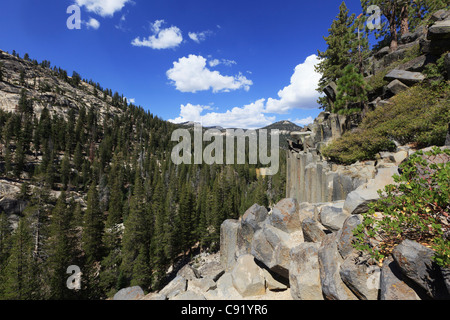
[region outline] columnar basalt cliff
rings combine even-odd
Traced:
[[[372,160],[356,162],[350,165],[341,165],[328,161],[320,152],[328,143],[357,128],[362,116],[346,116],[322,112],[311,125],[298,132],[291,133],[287,155],[286,197],[270,209],[255,204],[238,220],[227,220],[221,225],[220,257],[216,256],[212,273],[195,273],[195,277],[181,273],[163,291],[150,294],[142,299],[288,299],[311,300],[399,300],[450,299],[450,270],[438,266],[433,259],[434,252],[430,247],[408,239],[403,240],[381,264],[353,246],[353,232],[363,221],[363,214],[368,211],[368,204],[380,198],[378,191],[395,182],[392,175],[399,173],[399,165],[419,150],[412,145],[401,145],[395,140],[396,149],[391,152],[379,152]],[[399,50],[392,52],[387,48],[382,48],[371,57],[372,68],[366,80],[382,75],[383,86],[371,93],[369,106],[363,113],[390,104],[391,97],[426,79],[422,73],[427,64],[435,62],[438,55],[450,50],[450,11],[443,10],[433,15],[430,28],[420,28],[414,33],[403,36],[399,42]],[[402,63],[411,48],[420,48],[418,58]],[[324,90],[330,100],[336,98],[336,84],[331,84]],[[198,286],[199,282],[209,283],[201,291]],[[440,149],[448,149],[449,131],[445,145]],[[447,163],[450,159],[448,155],[439,160]],[[447,70],[450,65],[448,54],[445,60]],[[196,268],[192,262],[186,268]]]

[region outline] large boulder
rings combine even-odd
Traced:
[[[292,298],[298,300],[323,300],[323,297],[321,283],[320,270],[318,258],[318,251],[320,247],[320,243],[309,243],[305,242],[291,249],[290,253],[291,261],[289,271],[289,280]]]
[[[186,291],[172,298],[171,300],[186,300],[190,301],[201,300],[206,300],[205,296],[200,293],[192,291]]]
[[[262,224],[268,216],[268,212],[266,208],[258,205],[259,204],[255,204],[247,210],[242,217],[240,225],[237,231],[237,256],[244,254],[249,254],[251,251],[251,243],[255,232],[260,229]]]
[[[199,271],[192,266],[188,264],[185,265],[185,266],[180,269],[177,273],[177,276],[180,276],[184,278],[189,281],[194,279],[198,279],[201,278]]]
[[[343,209],[348,213],[353,214],[358,214],[363,213],[368,211],[368,204],[379,199],[378,190],[383,190],[386,185],[390,184],[394,184],[393,175],[398,173],[398,166],[394,164],[383,167],[377,167],[377,173],[374,179],[369,180],[367,183],[359,187],[348,195],[345,201]]]
[[[351,215],[344,221],[343,226],[339,231],[337,235],[337,242],[338,250],[343,259],[345,259],[353,252],[354,248],[352,243],[353,237],[353,232],[358,225],[362,223],[362,217],[359,215]]]
[[[366,264],[357,262],[357,253],[355,252],[348,256],[341,265],[339,272],[342,280],[360,300],[377,300],[378,298],[380,275],[380,268],[377,266],[367,266]]]
[[[428,32],[427,38],[430,40],[436,40],[449,39],[450,37],[450,20],[444,20],[442,21],[436,21],[433,25],[429,27]]]
[[[311,218],[307,218],[302,221],[302,229],[304,240],[307,242],[312,242],[319,243],[322,241],[326,234],[323,229],[324,229],[322,225],[318,222],[315,220]]]
[[[402,274],[397,264],[392,257],[388,257],[383,263],[381,270],[380,279],[380,300],[421,300],[415,289],[414,289],[407,283],[408,279]]]
[[[295,233],[289,234],[266,223],[263,228],[257,231],[254,236],[252,244],[251,253],[257,260],[264,264],[267,268],[276,273],[284,278],[288,278],[290,261],[289,253],[292,247],[293,247],[304,241],[303,237],[299,237],[299,232]]]
[[[322,206],[320,212],[319,217],[321,224],[331,231],[337,231],[342,228],[344,222],[349,215],[348,213],[343,211],[344,201],[337,201],[339,202],[334,202],[328,205]]]
[[[138,286],[135,286],[126,288],[120,290],[114,295],[113,300],[136,300],[140,299],[144,297],[144,292],[141,287]]]
[[[386,86],[386,89],[390,94],[395,95],[399,94],[399,93],[404,91],[408,89],[409,87],[397,79],[396,79],[392,81]]]
[[[162,289],[159,292],[159,294],[164,296],[168,298],[166,299],[171,299],[187,290],[187,285],[188,281],[184,278],[180,276],[177,276]]]
[[[357,298],[349,288],[345,284],[342,280],[340,274],[340,268],[343,260],[338,251],[337,244],[337,236],[337,233],[328,234],[322,242],[318,252],[318,258],[320,270],[320,275],[322,291],[326,300],[357,300]]]
[[[233,269],[231,273],[232,281],[234,288],[239,292],[242,297],[252,296],[256,296],[265,294],[265,280],[264,275],[260,267],[256,264],[252,255],[241,255],[238,259],[236,264]]]
[[[434,252],[433,250],[413,241],[407,239],[393,249],[392,255],[402,273],[409,279],[415,282],[419,286],[433,299],[450,299],[450,295],[447,289],[440,269],[433,260]]]
[[[225,271],[230,271],[233,267],[236,261],[237,244],[237,240],[238,228],[240,227],[240,223],[238,220],[228,219],[223,222],[220,229],[220,260],[221,264]]]
[[[417,72],[413,72],[402,70],[394,69],[385,76],[385,79],[390,81],[397,80],[398,80],[407,85],[413,85],[422,81],[425,80],[425,76],[421,73]]]
[[[336,98],[337,86],[335,82],[330,82],[323,90],[326,95],[332,102],[336,101]]]
[[[287,198],[278,202],[273,209],[269,219],[269,223],[273,226],[285,232],[289,233],[301,230],[301,223],[299,213],[299,206],[297,200],[293,198]]]

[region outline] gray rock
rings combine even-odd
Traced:
[[[444,20],[444,18],[447,14],[447,10],[443,9],[442,9],[435,12],[431,15],[430,19],[435,22],[438,21]]]
[[[421,300],[419,296],[415,290],[409,285],[405,282],[405,278],[402,274],[398,266],[391,256],[384,261],[381,269],[380,282],[380,300]]]
[[[144,292],[141,287],[137,286],[133,286],[135,287],[131,287],[125,288],[120,290],[114,295],[113,300],[137,300],[143,297],[144,297]]]
[[[380,275],[380,268],[377,266],[371,266],[369,267],[364,264],[355,263],[357,255],[355,251],[354,253],[346,258],[340,268],[340,276],[343,281],[360,300],[377,300],[378,298]]]
[[[188,290],[196,292],[203,292],[201,293],[208,292],[209,290],[213,290],[217,288],[217,284],[212,278],[208,277],[204,278],[194,279],[188,281]]]
[[[424,37],[426,33],[426,29],[424,27],[420,26],[413,32],[409,32],[405,34],[401,35],[398,42],[400,45],[408,43],[412,43],[418,41],[419,38]]]
[[[337,86],[335,82],[331,82],[323,90],[327,97],[332,101],[336,101],[336,98]]]
[[[434,251],[416,242],[407,239],[393,249],[392,256],[403,274],[423,289],[431,298],[438,299],[450,299],[450,296],[447,291],[440,268],[433,262]]]
[[[310,218],[307,218],[303,220],[302,224],[302,228],[304,239],[307,242],[314,242],[319,243],[322,241],[326,234],[325,233],[317,221]]]
[[[269,219],[269,223],[273,226],[285,232],[289,233],[301,230],[301,225],[299,213],[299,208],[297,200],[293,198],[287,198],[278,202],[273,209]]]
[[[368,204],[379,199],[378,190],[383,190],[386,185],[395,183],[392,177],[394,174],[398,174],[398,167],[393,164],[385,167],[377,167],[377,173],[374,179],[369,180],[366,184],[362,185],[355,190],[349,193],[345,201],[343,209],[348,213],[355,214],[360,214],[368,211]]]
[[[417,72],[413,72],[402,70],[394,69],[385,76],[385,79],[389,81],[398,80],[407,85],[412,85],[421,82],[425,79],[425,76],[421,73]]]
[[[387,47],[384,47],[378,51],[375,55],[376,58],[379,59],[380,59],[390,53],[390,49],[389,46],[385,46]]]
[[[180,294],[169,300],[206,300],[205,296],[197,292],[190,291],[186,291]]]
[[[433,63],[437,60],[434,56],[430,55],[422,55],[420,56],[415,58],[397,67],[397,69],[402,70],[404,70],[414,72],[422,72],[424,69],[425,65],[430,64],[428,63]]]
[[[234,288],[239,292],[242,297],[252,296],[256,296],[265,294],[265,279],[261,268],[256,264],[252,255],[241,255],[238,259],[236,264],[233,269],[231,273],[232,281]]]
[[[195,268],[188,264],[185,265],[185,266],[180,269],[177,273],[177,276],[180,276],[184,278],[189,281],[193,279],[197,279],[201,277],[199,272]]]
[[[161,290],[158,293],[167,297],[167,299],[171,299],[177,295],[182,293],[186,291],[187,289],[187,280],[181,276],[177,276],[168,284]]]
[[[235,288],[234,289],[231,273],[227,272],[217,281],[217,289],[215,290],[210,291],[209,293],[216,292],[218,297],[224,299],[234,300],[238,298],[242,298]]]
[[[285,278],[288,278],[288,271],[290,262],[289,253],[292,247],[304,239],[300,239],[296,240],[291,237],[294,233],[290,235],[284,231],[267,224],[262,229],[258,230],[255,234],[252,244],[251,254],[259,261],[264,264],[267,268]]]
[[[265,279],[266,287],[268,290],[275,291],[287,290],[287,285],[277,280],[272,273],[268,270],[264,268],[261,268],[263,275]]]
[[[323,300],[324,298],[322,292],[320,270],[318,256],[318,251],[320,247],[320,243],[303,243],[291,249],[290,253],[291,261],[289,271],[289,279],[291,294],[294,300]]]
[[[396,95],[401,92],[407,90],[409,87],[400,81],[396,79],[392,81],[386,86],[386,90],[391,93],[391,94]]]
[[[318,258],[320,269],[320,275],[322,291],[326,300],[357,300],[357,298],[349,288],[345,284],[342,280],[339,273],[341,264],[342,264],[343,260],[338,251],[337,246],[336,232],[331,234],[328,234],[322,242],[318,252]]]
[[[450,295],[450,268],[443,268],[442,270],[441,268],[442,276],[443,276],[445,285],[447,289],[447,291]]]
[[[299,204],[299,214],[300,220],[302,223],[305,219],[309,218],[313,219],[315,215],[317,205],[312,204],[307,202],[303,202]]]
[[[322,207],[319,215],[321,224],[331,231],[337,231],[341,229],[343,225],[349,214],[343,211],[344,202],[343,201],[337,202]]]
[[[167,297],[164,295],[160,294],[156,292],[153,292],[148,294],[139,300],[153,300],[158,301],[163,300],[167,300]]]
[[[253,237],[254,233],[261,228],[261,223],[263,223],[268,216],[268,212],[266,208],[258,205],[259,204],[255,204],[247,210],[242,217],[240,225],[237,232],[237,257],[243,254],[247,254],[251,252],[251,244]]]
[[[433,25],[429,27],[428,32],[427,38],[430,40],[439,40],[446,39],[450,38],[450,20],[445,20],[443,21],[436,21]]]
[[[220,258],[221,264],[225,271],[228,271],[232,269],[236,261],[237,243],[237,235],[240,222],[236,220],[229,219],[224,221],[221,226],[220,231]]]
[[[356,227],[361,224],[362,218],[360,215],[350,215],[344,222],[343,227],[339,231],[337,235],[337,240],[338,250],[343,259],[346,259],[350,253],[354,252],[354,248],[352,243],[353,237],[353,232]]]

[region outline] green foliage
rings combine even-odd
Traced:
[[[447,70],[445,66],[445,56],[450,52],[445,52],[447,53],[442,54],[440,58],[434,63],[427,64],[423,72],[427,77],[428,78],[432,78],[445,77],[447,74]]]
[[[367,101],[367,94],[368,88],[363,76],[358,71],[354,65],[350,64],[344,68],[343,74],[341,78],[337,81],[337,93],[335,105],[332,112],[341,114],[346,113],[351,113],[361,111],[364,105]]]
[[[357,129],[351,132],[347,132],[340,138],[332,142],[323,149],[323,154],[338,163],[350,164],[358,161],[375,159],[376,154],[382,151],[391,151],[395,150],[394,140],[402,144],[412,143],[419,147],[425,147],[433,145],[443,145],[445,141],[448,123],[450,122],[450,111],[448,107],[448,102],[450,98],[450,83],[442,83],[439,88],[420,86],[413,87],[397,95],[391,99],[392,103],[369,112]]]
[[[386,186],[383,191],[379,191],[381,198],[376,202],[369,204],[369,211],[363,214],[363,223],[357,227],[354,233],[355,237],[355,249],[369,252],[376,260],[382,261],[391,252],[394,247],[405,239],[413,240],[431,247],[435,250],[434,258],[438,265],[445,267],[450,267],[450,184],[450,163],[448,159],[450,155],[450,150],[443,150],[435,148],[431,151],[423,153],[420,151],[414,154],[400,167],[402,171],[402,175],[394,175],[395,184]],[[424,155],[432,159],[437,159],[440,155],[447,158],[445,163],[428,163]]]
[[[363,73],[363,63],[366,59],[368,54],[368,42],[365,32],[357,32],[357,29],[361,27],[361,21],[355,18],[354,14],[350,15],[345,2],[342,2],[339,8],[339,13],[328,31],[329,35],[324,38],[327,45],[326,51],[322,52],[318,51],[318,56],[322,59],[316,67],[316,71],[322,75],[317,91],[323,94],[323,90],[331,81],[336,81],[343,75],[343,71],[346,66],[350,64],[358,65],[359,72]],[[323,98],[318,101],[324,108],[329,109],[328,101]]]
[[[1,142],[4,146],[0,159],[1,177],[14,175],[27,177],[27,184],[23,184],[18,198],[27,201],[26,217],[20,218],[32,241],[36,239],[37,256],[28,263],[39,271],[28,275],[27,282],[33,286],[33,295],[22,294],[31,299],[104,298],[131,284],[138,284],[147,290],[159,289],[164,282],[169,267],[199,247],[203,250],[215,251],[219,248],[220,226],[224,219],[237,218],[256,202],[268,206],[284,197],[285,183],[285,152],[280,152],[280,174],[263,179],[256,176],[259,164],[227,165],[173,165],[170,156],[174,143],[169,140],[176,126],[160,119],[141,107],[126,104],[122,96],[89,81],[96,89],[104,93],[108,104],[117,104],[123,111],[101,116],[95,107],[88,108],[81,103],[78,108],[70,108],[67,117],[58,116],[45,107],[38,118],[25,104],[30,100],[23,91],[23,112],[17,113],[0,112]],[[18,297],[12,293],[17,288],[13,285],[18,278],[11,272],[17,265],[16,238],[9,234],[4,215],[0,215],[0,299]],[[82,291],[71,296],[64,287],[68,275],[63,271],[70,264],[79,265],[82,271]],[[54,68],[54,76],[71,83],[65,70]],[[49,196],[50,192],[65,192],[66,198],[55,199]],[[86,86],[80,82],[78,87],[81,91]],[[73,198],[80,199],[75,205]]]

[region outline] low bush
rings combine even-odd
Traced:
[[[358,161],[375,159],[377,153],[381,151],[395,151],[395,141],[403,145],[411,143],[418,148],[422,148],[433,145],[444,145],[448,126],[450,119],[450,82],[442,82],[437,86],[417,85],[397,95],[391,99],[391,103],[367,113],[359,127],[353,131],[347,132],[340,138],[332,142],[322,150],[322,154],[337,163],[350,164]]]
[[[380,262],[389,255],[394,247],[406,239],[414,240],[435,250],[434,260],[440,266],[446,268],[450,266],[450,163],[450,150],[442,150],[436,147],[432,151],[424,153],[419,151],[413,155],[401,166],[402,174],[393,176],[396,184],[386,186],[383,192],[379,190],[380,199],[373,203],[369,204],[369,211],[363,215],[363,222],[354,230],[354,245],[356,249],[370,253],[372,257]],[[444,161],[427,161],[436,158],[444,159]]]

